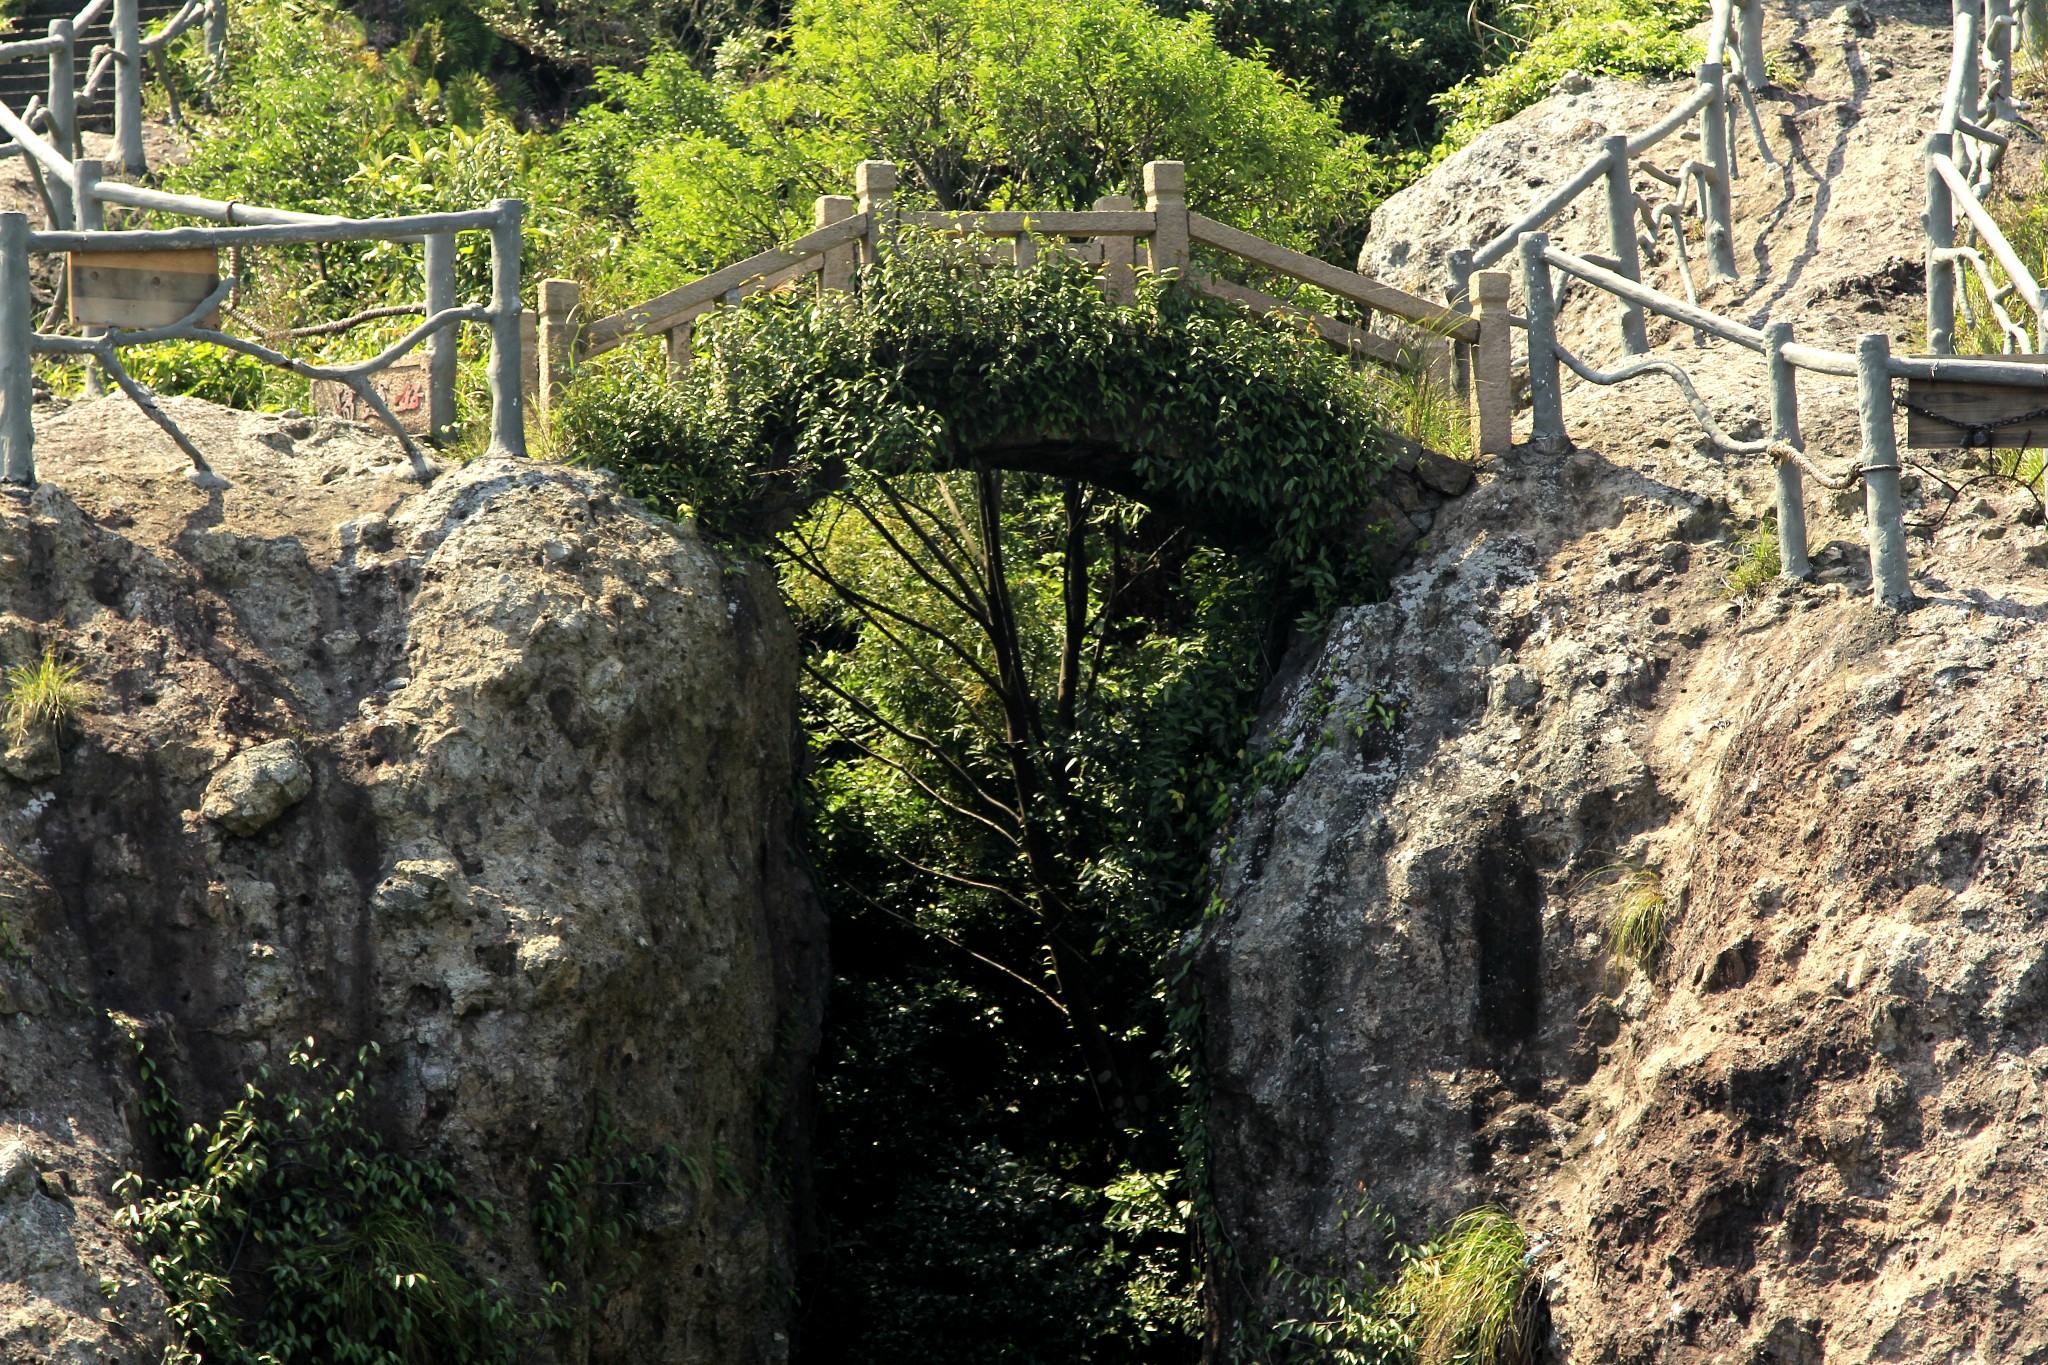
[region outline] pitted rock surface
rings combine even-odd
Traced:
[[[791,1093],[813,1047],[822,985],[822,927],[792,851],[796,643],[771,579],[621,497],[604,477],[535,462],[488,458],[447,470],[427,489],[405,481],[398,448],[367,428],[166,403],[232,485],[210,496],[184,480],[182,456],[123,398],[38,414],[40,490],[0,504],[0,664],[57,653],[80,664],[95,696],[54,780],[0,785],[0,915],[23,954],[0,951],[0,1149],[19,1142],[39,1177],[0,1200],[0,1360],[157,1361],[166,1338],[161,1297],[114,1218],[114,1179],[143,1163],[131,1048],[108,1012],[143,1032],[192,1119],[211,1120],[253,1074],[306,1036],[339,1061],[378,1041],[376,1115],[401,1150],[450,1163],[465,1188],[511,1215],[473,1268],[528,1296],[544,1281],[529,1238],[530,1164],[582,1154],[601,1106],[631,1153],[673,1146],[684,1164],[738,1173],[714,1185],[680,1176],[646,1207],[639,1265],[593,1326],[595,1358],[723,1364],[781,1359],[793,1214],[764,1172],[771,1158],[801,1163]]]

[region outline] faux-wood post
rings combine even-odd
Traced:
[[[1524,296],[1527,315],[1528,361],[1531,395],[1531,447],[1543,454],[1562,454],[1571,448],[1563,418],[1560,366],[1555,349],[1555,297],[1549,265],[1544,257],[1549,245],[1549,237],[1541,232],[1525,234],[1520,241]]]
[[[204,24],[204,43],[207,56],[207,74],[205,83],[209,89],[217,88],[226,77],[228,25],[227,0],[207,0]]]
[[[857,248],[850,244],[827,250],[823,255],[820,276],[820,292],[846,292],[850,290],[856,262]],[[823,228],[851,217],[858,211],[856,200],[851,196],[830,195],[818,197],[815,202],[814,227]]]
[[[2014,46],[2014,21],[2011,0],[1988,0],[1985,21],[1986,46],[1992,59],[1991,96],[1986,113],[1992,118],[2008,117],[2011,105],[2012,61]]]
[[[32,314],[28,218],[21,212],[0,213],[0,466],[4,466],[4,479],[7,484],[32,487],[36,484],[32,414],[33,395]]]
[[[71,18],[52,19],[48,26],[48,37],[58,46],[49,54],[46,97],[51,141],[67,161],[78,156],[75,95],[75,37]],[[59,226],[68,228],[75,223],[75,208],[70,190],[58,177],[50,176],[47,183],[53,204],[58,210]]]
[[[1143,183],[1148,209],[1156,218],[1150,247],[1151,269],[1157,275],[1184,274],[1188,263],[1188,213],[1185,196],[1185,166],[1180,161],[1153,161],[1143,166]]]
[[[1508,453],[1512,447],[1512,328],[1509,311],[1510,276],[1505,272],[1483,270],[1470,277],[1481,337],[1472,348],[1470,399],[1472,427],[1477,453],[1484,455]]]
[[[1101,280],[1104,291],[1110,299],[1120,303],[1131,303],[1135,298],[1135,238],[1130,236],[1110,236],[1099,239],[1102,246]],[[1098,197],[1091,206],[1097,212],[1130,212],[1134,201],[1124,194]]]
[[[575,367],[576,311],[580,301],[580,286],[572,280],[543,279],[538,286],[539,319],[538,328],[539,357],[538,399],[541,416],[545,418],[554,410]]]
[[[1607,206],[1611,252],[1617,262],[1617,273],[1632,282],[1641,282],[1640,250],[1635,227],[1637,199],[1633,188],[1627,136],[1614,134],[1604,141],[1608,167],[1606,176]],[[1643,308],[1637,304],[1623,303],[1621,314],[1621,333],[1625,350],[1632,354],[1645,354],[1649,349]]]
[[[85,231],[99,231],[104,229],[104,206],[95,192],[104,175],[103,163],[97,159],[85,158],[73,161],[73,172],[76,188],[74,204],[79,229]],[[84,393],[87,398],[103,397],[105,393],[105,380],[97,360],[89,360],[85,366]],[[80,330],[87,336],[97,335],[100,329],[87,327]]]
[[[691,368],[694,348],[694,321],[686,321],[670,329],[665,335],[665,356],[667,377],[670,384],[680,384],[687,376]]]
[[[438,443],[451,437],[456,423],[456,392],[458,368],[458,338],[454,327],[437,330],[427,341],[428,363],[428,439]],[[455,260],[455,240],[452,233],[435,233],[424,237],[425,308],[428,318],[456,307]]]
[[[1926,196],[1925,231],[1928,242],[1925,267],[1927,306],[1926,338],[1929,352],[1939,355],[1952,354],[1956,304],[1956,264],[1952,255],[1955,239],[1954,208],[1950,188],[1935,167],[1935,158],[1951,155],[1953,136],[1939,133],[1928,136],[1924,154]]]
[[[490,231],[492,288],[491,333],[488,374],[492,405],[490,449],[495,454],[526,456],[522,383],[522,338],[521,275],[523,200],[503,199],[491,202],[496,219]]]
[[[1732,159],[1730,154],[1729,115],[1724,65],[1717,63],[1702,63],[1698,69],[1698,83],[1709,88],[1710,97],[1701,114],[1702,157],[1708,169],[1703,179],[1708,264],[1711,277],[1717,281],[1735,281],[1738,277],[1733,246],[1731,191],[1732,185]]]
[[[1900,472],[1892,407],[1889,336],[1884,332],[1861,335],[1857,345],[1859,408],[1864,446],[1863,482],[1865,487],[1866,535],[1870,557],[1873,595],[1880,604],[1905,607],[1912,599],[1900,499]]]
[[[859,210],[869,216],[861,253],[862,265],[872,266],[877,263],[886,243],[893,242],[897,225],[895,194],[898,184],[897,168],[892,162],[864,160],[855,167],[855,184]]]
[[[141,46],[139,0],[113,0],[112,30],[115,89],[115,156],[117,168],[122,175],[140,178],[147,170],[142,131],[142,106],[143,54]]]
[[[1786,577],[1803,580],[1811,576],[1804,505],[1802,472],[1795,460],[1781,459],[1776,466],[1777,502],[1781,572]],[[1792,340],[1792,324],[1782,321],[1769,324],[1764,331],[1771,386],[1770,404],[1773,439],[1803,450],[1797,407],[1797,371],[1783,355],[1783,347]]]
[[[1733,16],[1737,52],[1745,85],[1753,93],[1761,93],[1769,85],[1763,43],[1764,18],[1762,0],[1734,0]]]

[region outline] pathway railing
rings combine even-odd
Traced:
[[[1380,363],[1405,367],[1428,363],[1429,357],[1410,345],[1207,272],[1191,259],[1191,245],[1203,245],[1454,341],[1477,342],[1480,324],[1455,310],[1222,224],[1186,207],[1184,163],[1158,160],[1143,167],[1144,209],[1119,195],[1098,199],[1091,210],[1063,212],[905,212],[896,204],[897,170],[891,162],[863,161],[855,170],[855,196],[823,196],[816,201],[816,229],[801,238],[692,281],[623,311],[583,323],[576,318],[579,293],[573,281],[544,281],[539,294],[540,402],[545,410],[576,365],[637,339],[665,337],[671,376],[688,370],[697,320],[721,306],[816,275],[821,290],[846,292],[857,288],[857,265],[874,262],[903,228],[998,240],[1008,260],[1027,263],[1044,244],[1098,266],[1104,288],[1127,298],[1140,270],[1183,280],[1196,289],[1263,314],[1288,318],[1333,347]]]
[[[227,0],[187,0],[149,35],[141,32],[139,0],[90,0],[74,17],[50,20],[46,37],[0,43],[0,64],[45,59],[48,65],[47,91],[17,112],[0,103],[0,130],[13,140],[0,146],[0,155],[24,155],[54,228],[74,226],[70,181],[61,175],[53,187],[44,176],[52,167],[34,143],[56,151],[67,165],[82,154],[78,120],[87,107],[102,97],[111,80],[114,121],[114,167],[119,174],[139,177],[148,171],[142,128],[142,97],[146,61],[154,57],[175,112],[176,88],[163,67],[168,44],[203,23],[210,72],[215,80],[226,70]],[[78,76],[77,40],[111,6],[109,41],[92,47],[83,81]]]

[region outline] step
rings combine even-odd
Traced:
[[[0,64],[0,101],[18,113],[30,99],[48,92],[47,59],[34,58]],[[81,7],[84,0],[27,0],[10,38],[20,40],[43,35],[52,19],[74,15]],[[111,41],[111,4],[88,27],[76,34],[77,82],[82,84],[88,73],[93,46]],[[111,95],[112,79],[106,81],[98,98],[80,109],[80,125],[99,131],[110,130],[113,115]],[[183,0],[141,0],[139,11],[144,35],[179,9]]]

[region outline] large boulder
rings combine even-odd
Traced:
[[[0,1136],[12,1144],[0,1206],[0,1359],[156,1360],[165,1338],[161,1296],[113,1219],[115,1178],[146,1163],[131,1050],[114,1020],[142,1033],[191,1119],[211,1119],[253,1074],[305,1037],[339,1062],[378,1042],[376,1121],[402,1151],[448,1164],[465,1189],[511,1214],[472,1261],[529,1302],[546,1278],[531,1231],[532,1163],[585,1155],[601,1112],[618,1128],[617,1155],[669,1151],[667,1180],[638,1192],[644,1226],[619,1253],[638,1262],[590,1327],[590,1359],[752,1363],[785,1355],[793,1212],[779,1172],[799,1156],[796,1091],[814,1044],[822,982],[822,927],[793,850],[796,644],[770,574],[624,499],[604,476],[526,460],[480,458],[417,486],[392,442],[356,425],[230,412],[179,399],[167,405],[232,485],[209,495],[183,480],[180,455],[126,400],[110,399],[39,418],[40,489],[0,506],[0,646],[29,659],[45,648],[81,665],[92,692],[53,780],[0,789]]]

